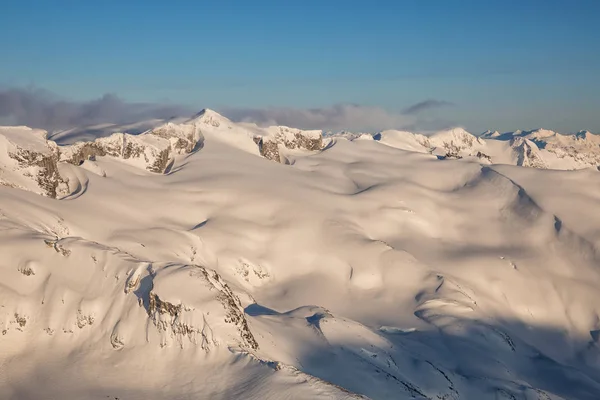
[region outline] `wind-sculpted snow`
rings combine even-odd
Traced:
[[[300,131],[236,124],[208,110],[190,119],[168,121],[141,135],[116,134],[89,142],[59,146],[46,139],[44,133],[21,128],[4,129],[4,153],[35,152],[27,168],[18,160],[3,155],[0,220],[0,398],[171,399],[175,398],[260,399],[596,399],[600,397],[600,216],[595,211],[600,203],[600,175],[595,168],[566,171],[493,164],[500,156],[516,164],[511,143],[519,142],[531,167],[537,154],[549,169],[552,165],[538,138],[517,134],[508,139],[472,138],[459,129],[430,137],[387,131],[376,137],[330,135],[317,143],[316,135]],[[254,138],[276,142],[282,164],[266,158]],[[160,148],[170,149],[168,168],[155,172],[147,166]],[[46,166],[56,167],[56,197],[46,192],[38,177],[52,177]],[[142,146],[139,155],[123,158],[124,142]],[[302,134],[302,149],[284,142]]]

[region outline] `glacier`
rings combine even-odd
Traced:
[[[135,132],[114,127],[94,136],[87,127],[52,133],[26,127],[0,127],[0,399],[175,399],[598,399],[600,395],[600,216],[600,137],[585,131],[570,136],[546,130],[474,135],[459,127],[429,135],[391,130],[372,134],[343,132],[336,134],[234,122],[210,109],[194,116],[134,123]]]

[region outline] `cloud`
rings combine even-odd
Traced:
[[[404,114],[410,115],[437,108],[439,108],[453,105],[453,103],[443,100],[429,99],[412,105],[404,110]]]
[[[193,111],[188,108],[176,105],[148,103],[129,103],[112,94],[106,94],[99,98],[91,101],[83,102],[66,101],[45,90],[37,89],[24,89],[17,88],[0,90],[0,124],[25,125],[36,128],[42,128],[50,131],[60,129],[105,123],[122,124],[157,118],[163,119],[174,116],[191,115]]]
[[[339,104],[327,107],[308,109],[286,108],[266,108],[262,109],[244,108],[224,109],[223,113],[234,121],[243,122],[252,122],[261,125],[285,125],[305,129],[319,129],[337,131],[341,130],[374,132],[389,129],[409,130],[422,129],[434,129],[448,126],[448,121],[432,120],[422,115],[427,110],[453,105],[448,101],[429,99],[410,106],[401,112],[388,111],[382,108],[349,104]]]
[[[78,102],[65,100],[45,90],[33,88],[27,89],[16,88],[12,89],[0,89],[0,125],[25,125],[50,131],[108,123],[119,125],[153,119],[167,119],[174,116],[188,116],[195,113],[191,108],[170,104],[125,102],[114,94],[106,94],[99,98],[84,102]],[[335,131],[346,130],[357,132],[374,132],[388,129],[411,130],[433,130],[447,125],[445,121],[431,120],[424,111],[453,104],[443,100],[427,100],[413,105],[402,111],[389,111],[379,107],[350,104],[339,104],[321,108],[304,109],[294,108],[226,108],[220,109],[224,115],[237,122],[252,122],[262,125],[283,125],[305,129],[319,129]]]
[[[305,129],[319,129],[337,131],[341,130],[364,131],[377,131],[387,129],[407,129],[414,127],[415,117],[399,113],[390,112],[381,108],[348,104],[338,104],[329,107],[308,109],[284,108],[246,109],[224,109],[223,113],[232,120],[240,122],[252,122],[262,125],[283,125]]]

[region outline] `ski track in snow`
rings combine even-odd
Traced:
[[[321,152],[279,148],[282,164],[261,157],[252,136],[260,128],[237,125],[214,113],[204,118],[202,147],[176,157],[165,174],[156,174],[116,158],[100,157],[75,165],[59,164],[60,174],[68,178],[70,194],[60,200],[0,185],[0,399],[232,399],[600,399],[600,254],[600,217],[596,211],[600,200],[600,175],[597,170],[557,171],[496,164],[470,158],[453,160],[423,151],[423,137],[385,131],[378,140],[332,138]],[[454,130],[443,137],[465,137]]]

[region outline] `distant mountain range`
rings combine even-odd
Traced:
[[[249,123],[235,123],[214,111],[205,109],[191,118],[174,118],[170,120],[152,120],[121,126],[108,124],[72,129],[53,133],[49,139],[46,131],[24,127],[0,127],[0,184],[33,191],[51,197],[70,196],[79,186],[77,179],[66,177],[71,174],[65,164],[80,165],[87,161],[87,167],[94,169],[93,162],[98,157],[112,157],[155,173],[167,173],[177,155],[188,154],[202,146],[205,134],[256,155],[282,163],[290,163],[290,156],[325,151],[339,140],[371,140],[405,151],[430,154],[440,160],[457,159],[484,164],[504,164],[547,169],[573,169],[596,168],[600,165],[600,137],[587,131],[566,135],[544,129],[503,133],[487,131],[478,137],[461,128],[441,131],[429,136],[404,131],[388,130],[373,134],[343,132],[327,134],[317,130],[304,130],[280,126],[262,127]]]

